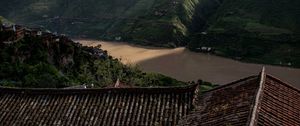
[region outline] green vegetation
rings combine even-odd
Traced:
[[[215,51],[214,53],[218,55],[249,62],[268,64],[288,66],[296,67],[300,67],[300,38],[299,34],[300,26],[299,24],[300,20],[299,16],[300,12],[298,8],[300,2],[295,0],[278,1],[264,0],[265,1],[255,0],[238,1],[230,0],[218,1],[202,0],[202,6],[199,6],[197,13],[194,18],[194,20],[201,20],[203,24],[199,26],[196,24],[192,24],[199,30],[194,30],[190,38],[192,39],[188,45],[188,48],[195,51],[200,47],[212,47]],[[214,10],[210,8],[215,7]]]
[[[208,91],[218,86],[219,85],[214,85],[210,83],[205,83],[201,85],[200,89],[200,93],[207,91]],[[200,95],[201,95],[202,94],[200,94]]]
[[[6,23],[7,24],[14,24],[5,18],[1,16],[0,17],[0,24]]]
[[[257,25],[251,28],[255,28],[256,32],[263,34],[274,33],[280,34],[283,33],[300,33],[300,28],[299,21],[300,23],[299,11],[300,1],[294,0],[288,0],[284,1],[276,0],[248,0],[242,1],[228,0],[224,0],[223,2],[217,10],[215,14],[213,14],[209,20],[209,26],[211,30],[222,27],[224,29],[224,24],[226,25],[225,29],[228,30],[234,26],[243,29],[251,31],[252,30],[247,29],[249,25]],[[273,28],[280,29],[282,30],[276,30]]]
[[[99,38],[107,40],[118,40],[134,42],[135,43],[156,46],[161,46],[172,47],[180,45],[185,45],[186,43],[185,39],[187,34],[187,29],[181,20],[181,15],[183,10],[181,1],[177,0],[112,0],[35,0],[29,0],[25,1],[13,0],[2,0],[0,3],[0,14],[9,19],[19,24],[23,24],[27,26],[43,26],[51,31],[65,34],[76,37],[80,37]]]
[[[242,34],[243,33],[237,34],[228,34],[210,33],[205,35],[201,34],[197,34],[193,39],[189,45],[188,45],[190,49],[196,51],[194,47],[198,47],[205,46],[212,47],[216,50],[214,54],[227,57],[234,59],[249,62],[267,64],[279,65],[286,66],[300,67],[300,42],[296,40],[295,36],[285,35],[283,34],[279,35],[265,36],[261,36],[254,34],[246,33],[246,35]],[[276,40],[272,40],[276,38]]]

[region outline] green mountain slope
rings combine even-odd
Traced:
[[[10,24],[8,25],[14,24],[5,18],[1,16],[0,17],[0,24]]]
[[[221,28],[225,30],[229,30],[231,28],[239,28],[244,29],[250,32],[257,32],[267,34],[274,34],[300,32],[300,19],[299,14],[300,16],[300,11],[299,7],[300,5],[300,1],[296,0],[287,0],[283,1],[279,0],[245,0],[241,1],[231,0],[224,0],[222,4],[215,13],[209,21],[210,25],[210,30]]]
[[[187,46],[192,50],[197,51],[197,48],[205,46],[214,48],[217,55],[225,56],[244,61],[250,62],[271,64],[289,66],[300,67],[300,8],[300,1],[294,0],[284,0],[286,1],[275,0],[202,0],[198,7],[197,6],[193,20],[193,29],[191,29],[191,41]]]
[[[29,0],[25,1],[17,0],[2,0],[0,3],[0,15],[1,15],[19,24],[32,25],[42,25],[54,32],[64,33],[70,35],[93,37],[99,37],[113,40],[117,38],[123,40],[142,42],[147,42],[159,45],[169,43],[174,43],[177,45],[183,45],[187,42],[184,38],[191,34],[204,31],[219,32],[230,32],[240,30],[251,32],[266,34],[291,34],[300,32],[300,12],[299,8],[300,4],[299,0],[287,0],[283,1],[277,0],[188,0]]]
[[[99,38],[113,40],[118,40],[140,42],[156,45],[172,46],[177,45],[184,45],[187,43],[184,39],[187,34],[187,30],[186,25],[181,21],[189,19],[181,19],[184,12],[183,3],[181,0],[29,0],[25,1],[17,0],[2,0],[0,3],[0,14],[9,19],[10,19],[18,24],[23,24],[33,26],[41,25],[52,31],[66,34],[74,36]],[[190,5],[186,8],[189,8],[194,5]]]

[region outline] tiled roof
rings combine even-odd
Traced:
[[[257,118],[258,125],[268,125],[289,126],[300,126],[300,91],[297,89],[269,75],[267,75],[263,87],[263,94],[262,92],[258,113],[258,120]]]
[[[246,78],[220,87],[209,91],[202,94],[197,100],[195,109],[188,115],[184,117],[179,123],[179,125],[184,125],[191,126],[189,125],[206,126],[254,126],[258,125],[275,126],[300,126],[300,91],[294,87],[277,79],[276,78],[266,74],[263,69],[260,75]]]
[[[181,119],[180,125],[184,125],[188,126],[193,125],[212,126],[216,126],[223,125],[227,126],[245,125],[248,121],[252,111],[255,100],[255,95],[257,92],[257,88],[259,84],[259,76],[253,76],[245,79],[241,80],[235,82],[212,90],[200,95],[200,96],[196,104],[197,105],[194,111],[182,120]]]
[[[26,89],[4,88],[0,88],[0,125],[7,126],[14,125],[18,126],[45,125],[98,125],[104,126],[113,125],[175,125],[181,117],[189,113],[191,109],[194,95],[197,85],[191,85],[193,86],[168,88],[116,88],[94,89]]]
[[[270,75],[265,74],[264,69],[260,75],[253,76],[224,85],[203,93],[198,98],[195,94],[198,85],[192,85],[185,87],[163,88],[115,88],[93,89],[28,89],[0,88],[0,126],[7,126],[14,125],[18,126],[29,125],[120,125],[163,125],[210,126],[254,126],[258,125],[275,126],[300,126],[300,90]]]

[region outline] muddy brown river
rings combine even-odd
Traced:
[[[291,68],[275,66],[258,64],[245,63],[225,58],[207,54],[197,53],[192,52],[184,48],[167,49],[161,48],[155,48],[132,45],[127,43],[115,42],[108,42],[92,40],[76,40],[85,45],[94,46],[98,44],[102,44],[102,49],[107,50],[112,57],[121,58],[121,61],[126,64],[134,64],[139,66],[143,70],[147,72],[155,72],[163,74],[177,79],[183,81],[189,81],[201,79],[207,81],[219,84],[224,84],[246,77],[253,75],[257,75],[261,70],[264,65],[266,68],[266,72],[274,76],[299,88],[300,88],[300,69]]]

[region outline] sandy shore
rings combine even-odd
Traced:
[[[81,44],[94,46],[101,43],[103,49],[107,50],[113,57],[119,58],[123,59],[121,61],[126,64],[136,64],[140,66],[140,68],[147,72],[156,72],[164,74],[170,76],[179,80],[186,81],[196,80],[200,78],[207,81],[220,84],[224,84],[252,75],[257,75],[264,65],[268,73],[277,77],[286,82],[290,83],[299,88],[300,88],[300,69],[266,65],[245,63],[233,60],[212,55],[191,52],[184,48],[169,49],[159,48],[154,48],[139,46],[132,45],[127,43],[113,42],[107,42],[91,40],[78,40]]]

